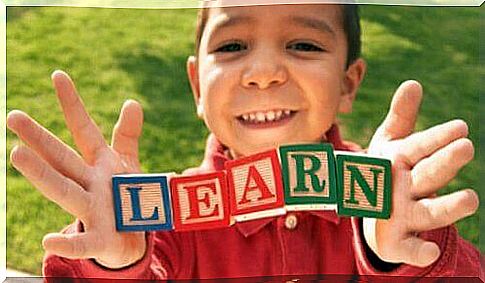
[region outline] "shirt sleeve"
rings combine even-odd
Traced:
[[[422,233],[420,237],[426,240],[435,242],[439,245],[441,254],[438,260],[430,266],[423,268],[416,267],[405,264],[394,265],[394,267],[385,271],[377,267],[375,260],[373,261],[366,251],[367,245],[361,231],[362,222],[360,218],[352,218],[353,241],[358,271],[360,275],[404,276],[417,277],[479,277],[483,278],[484,274],[482,266],[483,260],[483,256],[469,243],[460,237],[455,227],[451,226]]]
[[[160,231],[146,233],[147,245],[147,249],[143,258],[128,267],[120,269],[110,269],[102,266],[91,259],[81,259],[75,260],[65,258],[50,254],[45,255],[43,263],[43,274],[47,282],[55,282],[68,278],[83,278],[102,279],[106,278],[150,280],[163,280],[177,277],[181,274],[184,275],[189,272],[182,267],[192,266],[190,264],[182,266],[179,263],[188,256],[189,249],[182,249],[185,251],[180,253],[179,244],[180,237],[185,235],[174,235],[175,233]],[[82,231],[82,225],[79,220],[62,231],[64,233],[72,233]],[[186,241],[189,246],[191,241]]]

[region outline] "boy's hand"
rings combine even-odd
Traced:
[[[474,153],[473,143],[467,138],[468,132],[467,125],[460,119],[441,124],[421,132],[413,133],[418,112],[422,97],[422,89],[419,83],[411,80],[402,84],[395,93],[388,115],[373,137],[369,149],[369,153],[392,159],[392,208],[390,220],[383,220],[364,218],[363,223],[364,236],[368,245],[382,260],[394,263],[405,263],[420,267],[425,267],[433,263],[440,255],[438,244],[420,239],[417,233],[447,226],[475,212],[478,207],[478,196],[473,190],[467,189],[440,196],[436,195],[437,191],[448,184],[462,167],[472,160]]]
[[[118,268],[131,264],[143,257],[146,246],[144,232],[130,233],[118,233],[115,228],[112,192],[112,175],[118,173],[134,173],[140,171],[138,156],[138,139],[141,134],[143,119],[142,107],[135,101],[128,101],[124,103],[118,122],[114,128],[111,146],[107,145],[99,129],[87,113],[71,79],[63,72],[57,71],[52,74],[52,80],[64,113],[66,123],[83,157],[24,113],[16,110],[9,113],[7,119],[7,125],[26,145],[16,146],[11,153],[11,162],[42,194],[82,221],[84,228],[84,233],[66,234],[55,233],[46,235],[43,240],[43,245],[47,252],[73,259],[93,258],[107,267]]]

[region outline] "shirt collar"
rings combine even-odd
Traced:
[[[204,160],[200,168],[203,171],[215,171],[224,170],[224,163],[230,159],[227,147],[226,147],[218,141],[214,134],[211,133],[207,140]],[[362,149],[356,144],[342,140],[338,126],[335,123],[323,136],[322,141],[331,143],[336,150],[358,151]],[[265,226],[276,219],[278,217],[270,217],[239,223],[235,225],[240,232],[246,237],[254,234],[259,231]],[[309,211],[310,214],[319,217],[335,224],[340,223],[340,219],[335,211]]]

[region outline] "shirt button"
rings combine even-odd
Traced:
[[[292,214],[288,214],[286,217],[285,222],[285,226],[288,230],[292,230],[295,229],[298,223],[298,219],[297,219],[296,215]]]

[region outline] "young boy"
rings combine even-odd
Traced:
[[[56,71],[52,77],[65,117],[82,157],[21,111],[11,111],[6,123],[27,145],[14,148],[11,154],[11,163],[46,196],[77,217],[78,221],[60,233],[48,234],[42,242],[47,253],[44,263],[44,275],[58,277],[163,279],[218,278],[279,275],[336,274],[430,276],[478,276],[480,255],[471,245],[460,238],[452,224],[476,211],[479,199],[472,189],[437,197],[436,192],[453,178],[459,170],[473,158],[473,146],[469,140],[466,123],[458,120],[448,122],[418,133],[413,133],[422,94],[421,86],[415,81],[404,82],[396,92],[388,115],[372,139],[368,152],[391,159],[393,163],[393,209],[389,220],[338,217],[333,211],[296,212],[281,216],[240,223],[224,229],[187,232],[118,233],[115,229],[111,191],[112,174],[139,172],[138,145],[143,119],[141,106],[133,101],[126,101],[114,130],[111,146],[107,145],[99,130],[86,112],[72,82],[64,72]],[[357,146],[341,140],[336,122],[337,113],[350,111],[365,72],[365,63],[360,57],[360,31],[357,7],[346,5],[282,5],[203,9],[198,24],[196,55],[188,58],[187,69],[199,116],[211,131],[202,165],[184,173],[191,174],[222,170],[225,161],[249,155],[290,143],[331,142],[337,150],[359,150]]]

